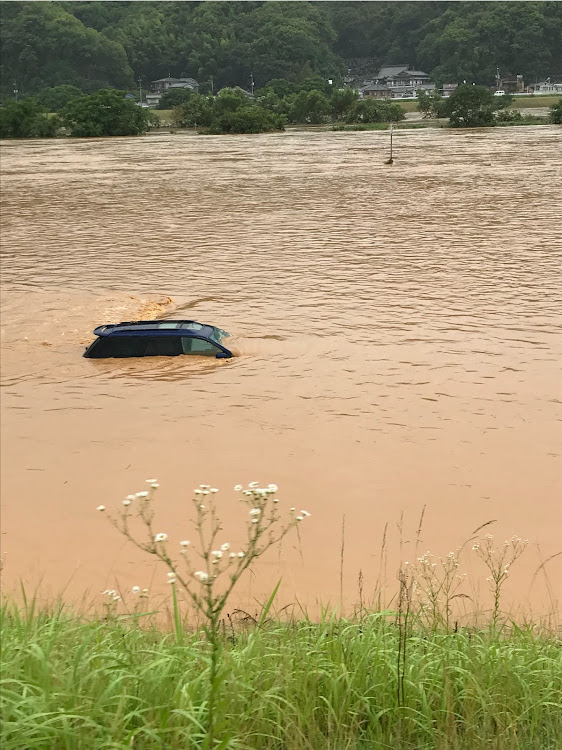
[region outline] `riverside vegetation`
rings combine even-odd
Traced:
[[[165,105],[178,101],[171,111],[171,123],[178,128],[196,128],[203,134],[259,133],[284,130],[286,124],[311,125],[346,122],[347,126],[335,125],[334,129],[369,129],[391,123],[399,123],[405,119],[405,109],[398,101],[388,100],[360,99],[357,91],[350,88],[335,88],[317,78],[311,78],[297,85],[283,79],[273,79],[251,98],[240,89],[224,88],[215,97],[184,90],[171,92],[174,97],[165,101]],[[10,102],[0,109],[0,138],[55,137],[63,127],[66,134],[76,137],[95,137],[140,135],[161,124],[155,111],[140,108],[124,91],[100,90],[90,95],[75,96],[64,87],[64,92],[51,91],[51,101],[67,101],[64,107],[53,115],[47,114],[46,108],[32,98],[17,102]],[[520,111],[507,109],[514,98],[510,96],[495,97],[490,90],[482,86],[461,85],[446,100],[437,93],[429,95],[420,90],[416,108],[428,119],[434,118],[441,127],[445,117],[451,127],[489,127],[497,125],[560,123],[560,98],[551,105],[549,119],[521,115]],[[406,122],[402,127],[420,127],[419,123]]]
[[[229,596],[241,578],[265,551],[299,529],[310,514],[293,508],[281,514],[277,486],[237,488],[246,519],[245,541],[237,552],[224,540],[216,489],[202,484],[193,495],[194,521],[192,540],[172,540],[155,526],[157,481],[148,479],[149,489],[124,498],[121,512],[109,520],[134,545],[160,560],[172,589],[171,627],[165,633],[150,622],[148,591],[135,586],[129,596],[106,590],[104,618],[92,619],[66,609],[61,601],[46,610],[23,596],[23,606],[9,601],[2,606],[3,750],[50,750],[82,748],[213,748],[290,750],[376,750],[393,747],[403,750],[556,749],[562,729],[560,640],[552,625],[516,624],[501,611],[502,588],[516,561],[525,553],[526,542],[514,536],[498,547],[491,535],[477,536],[488,524],[484,524],[463,547],[437,559],[428,551],[399,567],[397,595],[383,608],[379,591],[377,603],[366,604],[361,573],[358,582],[359,603],[351,617],[326,609],[314,620],[302,607],[297,618],[274,612],[275,590],[256,615],[229,610]],[[459,572],[465,552],[478,557],[487,573],[493,605],[487,622],[460,625],[466,575]],[[200,618],[199,627],[186,625],[187,602]],[[419,547],[422,516],[415,543]]]

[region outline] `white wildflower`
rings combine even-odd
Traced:
[[[180,544],[182,547],[186,547],[190,545],[190,541],[188,540],[182,540],[180,543]]]
[[[479,543],[475,543],[472,547],[472,550],[476,551],[477,550],[480,548],[480,544]]]
[[[134,586],[132,587],[132,591],[134,594],[138,594],[140,591],[140,587],[138,586]]]
[[[238,492],[242,490],[242,485],[238,484],[234,486],[234,491]]]
[[[304,510],[302,510],[301,509],[300,514],[305,517],[310,517],[311,515],[308,511]]]
[[[157,533],[155,537],[155,542],[164,542],[167,538],[167,534],[165,533]]]
[[[141,491],[143,492],[138,492],[136,493],[136,497],[141,498],[147,498],[149,493],[145,491]]]
[[[229,558],[232,559],[237,557],[236,553],[232,552],[230,553],[229,554]]]
[[[251,518],[251,523],[256,524],[260,521],[259,520],[258,518],[253,518],[252,520]]]
[[[123,500],[123,505],[125,506],[129,506],[131,504],[131,500],[127,499]]]
[[[249,488],[252,489],[258,488],[259,484],[258,482],[250,482],[248,485]]]
[[[157,483],[153,483],[150,485],[152,489],[157,489],[161,486]]]
[[[278,486],[275,484],[269,484],[267,488],[273,492],[277,492],[278,490]]]
[[[226,542],[221,545],[221,550],[224,551],[228,551],[230,548],[230,543]]]
[[[221,559],[223,556],[223,551],[221,550],[215,550],[211,552],[212,556],[218,559]]]
[[[261,509],[257,508],[253,508],[249,511],[249,515],[254,517],[257,516],[261,515]]]
[[[172,571],[171,571],[167,573],[168,578],[176,577],[176,573]]]
[[[158,480],[154,478],[150,479],[147,479],[145,480],[147,484],[152,484],[157,482]]]
[[[245,557],[245,553],[241,551],[242,552],[239,552],[237,556],[239,557],[237,558],[243,558]]]
[[[299,516],[296,516],[296,520],[299,521],[305,520],[303,519],[305,518],[301,515],[297,515]]]
[[[220,490],[217,488],[210,488],[210,492],[214,494],[218,492]]]
[[[206,484],[200,484],[199,486],[202,490],[206,490],[210,489],[210,485]]]
[[[209,578],[209,576],[206,572],[202,571],[197,571],[194,573],[194,577],[195,577],[201,582],[206,582]]]
[[[128,495],[126,497],[127,500],[131,500],[132,501],[136,499],[136,495],[132,494]]]
[[[103,512],[106,509],[104,505],[100,505],[97,507],[97,511]]]

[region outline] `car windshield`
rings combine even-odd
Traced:
[[[230,336],[227,332],[219,328],[214,327],[211,334],[210,333],[210,338],[220,344],[223,338]]]

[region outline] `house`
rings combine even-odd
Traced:
[[[145,99],[148,107],[153,108],[157,107],[163,94],[168,91],[176,89],[188,89],[197,92],[199,84],[194,78],[176,78],[169,76],[164,78],[152,81],[152,91],[146,95]]]
[[[540,82],[533,84],[529,87],[530,93],[539,94],[562,94],[562,83],[552,83],[549,77],[546,81]]]
[[[150,108],[156,108],[159,104],[162,97],[162,93],[147,93],[145,97],[146,105]]]
[[[374,80],[360,89],[360,96],[378,98],[415,98],[418,89],[429,91],[435,89],[435,83],[431,82],[429,74],[422,71],[412,70],[406,65],[388,65],[380,68]]]
[[[444,83],[441,92],[444,98],[448,97],[455,91],[459,84],[455,83]]]
[[[392,98],[392,93],[391,89],[387,86],[383,84],[379,84],[371,83],[359,89],[360,97],[363,98]]]
[[[194,91],[198,91],[198,83],[195,79],[186,77],[180,78],[176,78],[170,76],[152,81],[152,91],[155,93],[163,93],[171,88],[188,88]]]

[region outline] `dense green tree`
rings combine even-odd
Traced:
[[[241,107],[233,111],[229,110],[224,111],[216,116],[207,132],[210,134],[258,133],[284,130],[286,119],[283,115],[278,115],[268,111],[258,106],[250,104]]]
[[[296,95],[290,95],[281,98],[272,91],[268,90],[267,87],[260,90],[256,95],[254,99],[255,103],[259,106],[274,113],[288,115]]]
[[[347,118],[348,122],[374,123],[385,122],[397,122],[405,119],[405,114],[400,104],[387,100],[378,100],[369,98],[357,101],[351,110]]]
[[[34,97],[38,103],[42,105],[52,112],[56,112],[62,109],[71,101],[84,95],[84,92],[75,86],[63,84],[58,86],[41,89]]]
[[[335,120],[344,119],[349,113],[358,100],[359,96],[358,92],[354,89],[349,88],[339,89],[340,88],[334,90],[330,99],[330,102],[332,110],[332,115]]]
[[[444,117],[444,106],[445,100],[436,88],[428,93],[420,88],[417,92],[417,110],[425,115],[423,117],[436,118]]]
[[[555,124],[562,124],[562,98],[555,103],[550,106],[549,117],[550,121]]]
[[[91,28],[87,28],[75,17],[58,4],[50,2],[18,2],[1,4],[2,22],[0,26],[1,63],[0,76],[2,97],[6,98],[12,94],[13,81],[16,81],[21,95],[28,95],[46,87],[73,85],[83,90],[93,91],[103,86],[128,87],[132,82],[132,74],[123,47]]]
[[[73,137],[93,137],[138,135],[143,134],[149,129],[152,113],[142,108],[131,99],[126,99],[124,92],[112,90],[100,90],[93,94],[71,101],[60,113],[63,125],[68,129]]]
[[[490,89],[480,86],[465,84],[460,86],[448,97],[444,106],[444,114],[448,117],[451,127],[488,127],[494,125],[494,113],[498,108],[497,97],[495,97]]]
[[[327,93],[328,80],[339,86],[349,60],[365,59],[365,75],[382,63],[402,63],[426,70],[435,80],[493,85],[498,65],[502,76],[522,74],[527,81],[562,74],[562,3],[553,0],[521,2],[411,2],[275,2],[194,2],[188,1],[94,2],[1,2],[1,93],[4,99],[10,99],[15,80],[22,95],[29,96],[46,87],[70,84],[90,93],[100,87],[131,88],[141,78],[146,89],[157,77],[190,75],[213,91],[238,85],[249,90],[252,80],[259,89],[272,79],[283,78],[295,85]],[[296,92],[273,90],[281,99]]]
[[[327,121],[332,111],[330,103],[326,96],[321,91],[314,90],[310,91],[302,91],[297,94],[291,107],[289,113],[289,120],[294,123],[298,123],[319,124]]]
[[[195,92],[188,88],[174,88],[165,92],[162,96],[158,105],[158,109],[165,110],[179,106],[188,101]]]
[[[275,78],[268,81],[266,85],[257,92],[260,96],[267,92],[270,92],[281,98],[285,97],[291,94],[296,93],[298,85],[283,78]]]
[[[19,102],[9,102],[0,108],[0,138],[9,138],[54,137],[60,125],[57,117],[49,117],[46,113],[46,109],[39,104],[34,99],[30,98]]]
[[[214,106],[215,112],[219,115],[225,112],[231,112],[248,105],[250,97],[241,90],[226,87],[220,90],[215,100]]]
[[[173,120],[175,125],[179,127],[190,128],[202,126],[209,126],[213,120],[214,114],[214,100],[195,92],[184,104],[173,109]]]

